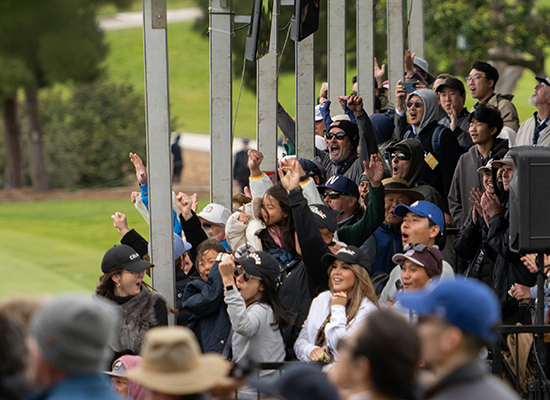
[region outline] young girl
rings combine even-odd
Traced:
[[[294,226],[290,204],[286,190],[278,183],[268,189],[261,198],[255,198],[252,203],[252,216],[240,211],[235,213],[229,218],[226,228],[226,239],[235,253],[244,254],[248,251],[264,251],[274,256],[281,266],[286,266],[296,255],[294,236]]]
[[[233,362],[237,363],[249,360],[257,363],[268,362],[282,362],[285,357],[285,349],[281,330],[289,324],[289,318],[284,308],[277,297],[275,289],[275,281],[279,272],[279,266],[277,260],[267,253],[261,252],[251,253],[245,258],[236,260],[237,268],[232,256],[228,256],[218,265],[224,285],[224,298],[231,323],[234,332],[232,339]],[[257,395],[254,390],[245,389],[239,392],[239,399],[247,398],[255,399]],[[274,372],[262,371],[260,375],[264,376]]]
[[[326,254],[323,258],[323,262],[332,263],[328,270],[330,290],[323,292],[313,300],[309,313],[294,347],[296,355],[300,361],[309,362],[331,362],[337,355],[336,349],[339,340],[349,336],[364,321],[368,314],[376,310],[378,306],[376,295],[368,273],[370,266],[369,256],[354,246],[342,247],[336,254]]]

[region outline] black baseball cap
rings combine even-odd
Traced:
[[[443,82],[437,87],[436,92],[440,93],[445,86],[449,87],[453,89],[458,90],[461,95],[465,95],[465,89],[463,84],[459,79],[452,77],[447,77],[449,78],[445,78]]]
[[[334,210],[327,206],[323,204],[313,204],[309,206],[309,207],[315,218],[316,223],[318,228],[326,228],[332,233],[336,231],[337,227],[337,219],[339,215],[344,211],[340,210]]]
[[[151,267],[154,267],[154,265],[142,259],[136,251],[130,246],[122,244],[123,245],[116,245],[107,251],[104,256],[101,265],[101,269],[103,273],[118,272],[124,270],[137,273],[142,272]]]
[[[240,265],[244,271],[253,276],[260,277],[267,279],[273,283],[275,283],[280,271],[279,263],[271,254],[261,251],[250,253],[245,257],[235,260],[235,263]]]
[[[346,246],[348,247],[343,247],[334,254],[330,253],[325,254],[322,258],[322,262],[326,264],[332,264],[336,258],[351,264],[358,264],[365,268],[370,275],[371,269],[371,261],[369,255],[358,248],[354,246]]]

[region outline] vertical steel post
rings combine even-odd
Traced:
[[[233,21],[234,17],[228,0],[210,0],[209,19],[210,67],[210,125],[211,147],[211,201],[231,209],[232,205],[232,83],[232,45]]]
[[[296,149],[298,157],[312,159],[315,155],[314,145],[315,135],[315,124],[314,120],[315,106],[315,90],[314,67],[314,33],[296,44],[295,72],[296,80]]]
[[[356,18],[357,24],[357,71],[358,93],[363,99],[365,109],[369,115],[374,113],[374,0],[357,0]]]
[[[408,0],[408,8],[410,17],[408,33],[409,43],[409,47],[412,53],[414,53],[418,56],[425,59],[425,51],[424,44],[425,40],[424,27],[424,13],[423,0]]]
[[[328,0],[328,85],[328,98],[331,102],[331,115],[344,114],[338,102],[337,97],[346,95],[346,15],[345,0]]]
[[[173,250],[173,229],[171,183],[170,154],[170,125],[167,46],[166,13],[166,0],[143,0],[144,63],[145,71],[145,92],[147,136],[147,158],[150,222],[150,232],[152,251],[152,260],[156,266],[152,271],[153,286],[173,305],[175,301],[175,276]],[[170,324],[175,324],[175,319],[173,315],[169,319]]]
[[[258,150],[262,152],[264,156],[261,169],[271,177],[276,177],[277,148],[277,102],[278,98],[277,87],[278,81],[277,77],[278,57],[278,32],[279,0],[273,0],[273,7],[272,18],[269,53],[257,61],[257,130]]]
[[[390,101],[395,102],[395,88],[398,80],[403,79],[404,71],[404,59],[403,16],[403,0],[387,0],[387,31],[388,65],[389,87],[389,97]]]

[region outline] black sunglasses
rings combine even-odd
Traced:
[[[414,105],[415,108],[419,108],[423,106],[423,103],[419,101],[415,101],[417,102],[412,103],[414,102],[407,102],[407,107],[410,108]]]
[[[210,229],[212,226],[213,225],[209,222],[203,222],[202,224],[202,228],[205,229]]]
[[[234,273],[234,277],[237,277],[242,276],[242,278],[244,282],[248,282],[252,279],[256,279],[261,280],[263,279],[260,277],[254,276],[249,274],[245,271],[240,268],[235,268]]]
[[[405,154],[406,153],[390,153],[390,158],[393,159],[396,157],[400,160],[410,160],[410,156]]]
[[[332,140],[333,137],[336,137],[336,139],[341,140],[342,140],[345,138],[346,134],[343,132],[339,132],[335,134],[330,132],[329,132],[325,135],[328,140]]]
[[[343,193],[332,191],[333,192],[328,192],[323,194],[323,198],[329,197],[330,199],[335,200],[340,198],[340,196],[344,195]]]
[[[425,245],[426,244],[414,243],[410,243],[405,246],[404,251],[411,250],[411,249],[415,251],[416,252],[421,252],[425,250],[425,248],[428,252],[436,262],[439,265],[439,261],[436,257],[432,252],[429,246]]]

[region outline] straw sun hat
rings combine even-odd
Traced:
[[[210,389],[218,383],[228,372],[228,363],[220,354],[202,354],[197,341],[190,329],[178,326],[173,327],[159,327],[148,330],[140,355],[143,359],[139,366],[128,371],[128,379],[156,392],[175,395],[196,394]]]

